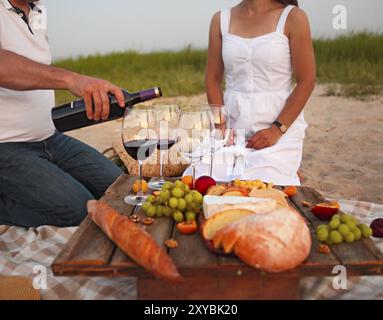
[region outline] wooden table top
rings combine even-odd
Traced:
[[[56,276],[74,276],[78,275],[97,276],[132,276],[142,278],[150,278],[154,277],[137,264],[125,254],[87,217],[83,222],[51,266]],[[323,223],[314,216],[307,207],[302,205],[302,201],[307,201],[314,204],[325,201],[323,197],[314,189],[307,187],[298,187],[298,194],[291,199],[290,204],[307,219],[312,234],[313,244],[311,252],[306,262],[297,269],[288,272],[266,275],[272,277],[281,277],[298,278],[312,276],[332,276],[333,266],[342,265],[346,266],[348,275],[380,275],[383,270],[383,255],[371,239],[364,239],[351,244],[341,244],[333,247],[330,254],[322,254],[317,252],[318,242],[315,235],[315,229],[317,225]],[[257,276],[266,274],[260,271],[246,265],[234,257],[218,256],[208,251],[203,242],[199,233],[191,235],[182,235],[176,229],[173,219],[165,218],[155,219],[155,223],[149,226],[140,225],[153,236],[156,242],[164,247],[164,240],[172,238],[178,240],[179,246],[175,249],[166,249],[178,268],[183,277],[197,277],[202,275],[206,277],[231,277],[235,275]],[[146,217],[141,208],[127,205],[123,201],[124,196],[130,193],[132,184],[137,178],[125,175],[119,178],[107,191],[102,200],[108,203],[122,214],[129,216],[135,214],[140,217]]]

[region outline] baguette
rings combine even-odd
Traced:
[[[180,281],[181,277],[175,265],[169,256],[154,240],[149,234],[138,226],[127,217],[120,214],[109,205],[100,201],[90,200],[87,204],[88,212],[90,217],[100,228],[118,247],[138,264],[159,278],[171,281]]]

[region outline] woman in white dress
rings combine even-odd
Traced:
[[[214,15],[211,23],[206,78],[206,87],[209,104],[222,105],[230,109],[231,119],[231,127],[235,129],[246,129],[248,136],[247,147],[254,150],[246,155],[242,178],[257,179],[282,185],[300,185],[298,173],[302,157],[303,142],[307,125],[304,119],[303,109],[315,86],[315,60],[308,19],[305,13],[299,8],[296,0],[243,0],[240,4],[230,9],[223,10]],[[292,89],[292,76],[296,77],[296,86]],[[227,91],[222,90],[224,77]]]

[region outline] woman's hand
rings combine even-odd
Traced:
[[[257,132],[254,136],[250,138],[247,144],[247,148],[251,148],[253,149],[260,150],[265,148],[270,147],[276,144],[283,134],[277,126],[273,125],[270,128],[261,130]]]

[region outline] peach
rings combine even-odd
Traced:
[[[321,220],[327,221],[331,220],[332,216],[333,216],[339,212],[339,203],[335,202],[326,202],[324,203],[320,203],[314,206],[311,210],[314,215]]]

